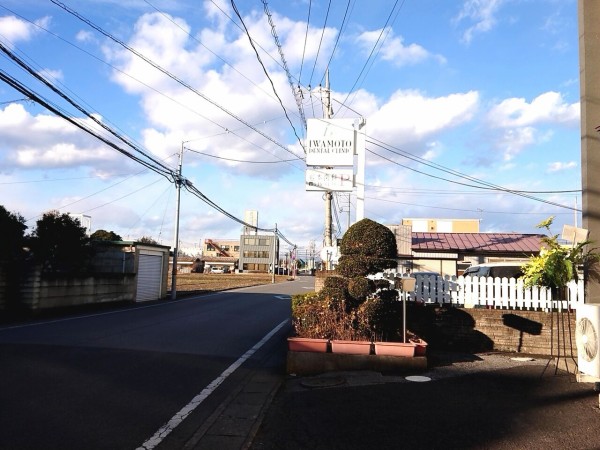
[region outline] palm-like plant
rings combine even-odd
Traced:
[[[569,281],[579,279],[580,271],[588,269],[600,260],[600,256],[593,248],[589,248],[591,241],[587,240],[570,246],[561,245],[558,241],[558,235],[551,235],[550,230],[554,218],[553,216],[538,224],[536,228],[545,228],[549,234],[541,239],[544,246],[541,250],[539,255],[531,258],[528,263],[523,266],[524,280],[525,287],[540,286],[556,289],[565,287]]]

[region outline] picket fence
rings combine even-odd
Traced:
[[[554,310],[573,310],[578,302],[584,302],[584,280],[572,281],[567,286],[565,298],[553,298],[550,289],[537,287],[524,288],[523,279],[461,276],[457,277],[416,275],[415,291],[402,294],[407,300],[425,303],[449,304],[466,308],[478,308],[549,311]]]

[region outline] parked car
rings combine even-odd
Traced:
[[[224,269],[221,267],[214,266],[210,268],[210,273],[224,273]]]
[[[522,267],[525,263],[513,262],[499,262],[495,263],[487,263],[474,265],[466,269],[462,276],[492,277],[493,278],[518,278],[523,276]]]

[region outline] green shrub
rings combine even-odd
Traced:
[[[363,277],[355,277],[350,279],[348,285],[348,293],[352,300],[353,305],[357,306],[366,300],[366,298],[376,290],[375,285],[373,281]]]
[[[348,281],[346,278],[335,276],[325,278],[323,289],[319,293],[319,298],[322,300],[332,308],[344,308],[349,297],[348,292]]]
[[[370,330],[373,339],[377,340],[388,341],[401,340],[402,330],[402,303],[388,296],[376,296],[366,300],[358,309],[357,314],[357,320],[360,324],[361,328]]]
[[[349,227],[344,236],[340,246],[341,255],[357,255],[388,259],[395,259],[397,256],[397,250],[395,237],[391,230],[383,225],[368,219],[364,219]]]
[[[394,234],[387,227],[369,219],[364,219],[349,227],[341,241],[340,250],[342,255],[336,270],[343,276],[351,278],[380,272],[386,269],[396,267],[397,248]]]

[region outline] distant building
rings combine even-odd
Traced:
[[[213,239],[207,238],[203,240],[202,255],[206,257],[226,257],[239,259],[240,253],[240,243],[239,239]]]
[[[425,218],[407,218],[402,220],[402,225],[410,226],[412,232],[426,232],[449,233],[477,233],[480,231],[479,227],[480,223],[480,219],[447,219]]]
[[[78,220],[81,226],[85,228],[87,237],[91,236],[91,231],[92,227],[91,222],[91,216],[86,215],[82,214],[77,214],[69,213],[68,215],[73,219],[74,219]]]
[[[240,248],[239,269],[245,272],[270,272],[272,267],[273,261],[279,261],[279,239],[272,235],[245,234],[240,237]]]
[[[244,225],[242,229],[242,235],[246,235],[254,233],[258,230],[255,229],[258,227],[258,211],[250,210],[246,210],[244,216],[244,222],[252,226],[250,227]]]

